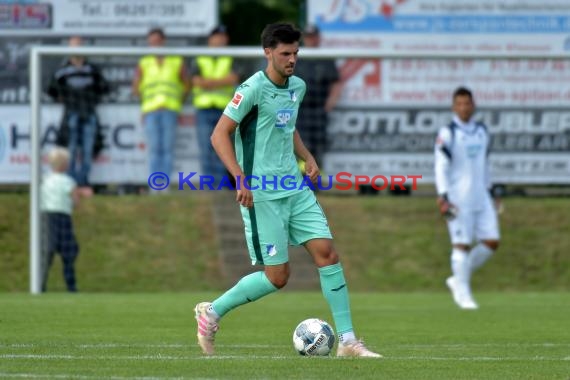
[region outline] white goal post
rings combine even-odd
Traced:
[[[31,148],[30,197],[30,293],[35,294],[41,293],[41,241],[40,204],[41,156],[40,140],[42,86],[41,76],[42,61],[45,57],[78,55],[87,56],[124,56],[139,57],[150,54],[163,55],[178,55],[186,57],[194,57],[200,55],[210,55],[214,56],[227,55],[236,58],[263,58],[263,50],[259,47],[239,47],[217,48],[198,47],[180,48],[115,47],[79,47],[57,46],[33,46],[30,51],[30,144]],[[517,54],[506,52],[500,52],[485,54],[478,52],[394,52],[390,53],[369,49],[342,49],[322,48],[316,49],[302,48],[301,55],[302,59],[331,58],[339,59],[350,58],[373,59],[511,59],[569,59],[565,54],[543,54],[539,53]]]

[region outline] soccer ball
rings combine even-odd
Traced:
[[[316,318],[311,318],[303,321],[295,328],[293,335],[293,341],[295,349],[302,355],[307,356],[324,356],[328,355],[333,347],[335,340],[335,335],[333,329],[326,321]]]

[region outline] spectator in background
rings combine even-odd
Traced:
[[[72,217],[73,207],[78,204],[80,196],[90,196],[91,194],[88,188],[78,188],[74,179],[66,173],[70,163],[70,155],[68,149],[58,147],[49,152],[48,159],[51,172],[44,177],[41,186],[41,207],[44,230],[46,234],[45,245],[42,250],[44,262],[43,268],[42,291],[47,291],[48,273],[52,263],[55,252],[60,253],[63,264],[63,274],[68,292],[76,292],[77,288],[74,264],[79,252],[79,247],[74,233]]]
[[[65,109],[58,137],[58,144],[68,147],[70,154],[69,174],[74,178],[79,187],[90,189],[89,176],[93,159],[95,142],[98,134],[98,123],[96,108],[103,96],[109,92],[109,86],[97,66],[87,61],[85,57],[79,56],[71,56],[54,74],[48,88],[48,94],[55,100],[64,104]],[[83,45],[81,37],[70,37],[69,46],[76,47]]]
[[[452,245],[451,262],[452,277],[447,278],[446,283],[452,293],[455,302],[461,309],[477,309],[478,307],[471,294],[470,281],[472,273],[479,268],[492,256],[499,244],[499,229],[496,207],[500,209],[500,203],[497,198],[494,205],[492,199],[488,157],[490,145],[490,137],[486,126],[474,120],[475,105],[471,91],[461,86],[453,93],[453,118],[450,124],[440,129],[435,144],[435,175],[438,198],[437,203],[441,214],[446,217]]]
[[[215,177],[215,183],[219,183],[221,177],[228,173],[215,152],[210,141],[210,137],[224,109],[232,98],[235,88],[239,81],[239,77],[235,70],[233,58],[228,56],[198,56],[195,61],[192,70],[193,104],[196,109],[197,130],[200,149],[200,156],[202,175],[210,175]],[[229,36],[225,26],[221,25],[213,29],[208,38],[208,46],[212,48],[222,48],[227,46],[229,42]]]
[[[132,85],[133,94],[141,98],[141,107],[149,152],[150,173],[159,172],[171,175],[173,169],[175,137],[178,121],[178,117],[190,88],[190,82],[186,66],[182,57],[178,56],[169,56],[147,55],[140,59],[137,67]],[[166,38],[162,29],[154,28],[147,33],[147,41],[150,48],[164,47]]]
[[[300,108],[296,126],[307,148],[313,155],[319,167],[323,168],[323,156],[326,149],[326,129],[328,121],[328,113],[332,111],[340,98],[343,87],[334,59],[302,59],[302,51],[301,58],[296,64],[295,69],[296,75],[302,78],[307,83],[307,92]],[[318,48],[320,44],[320,32],[317,26],[309,25],[304,29],[303,36],[304,46],[310,48]]]

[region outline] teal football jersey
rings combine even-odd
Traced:
[[[300,188],[303,178],[297,164],[294,152],[293,136],[300,103],[305,95],[306,87],[305,82],[298,77],[294,76],[289,77],[285,85],[278,85],[272,82],[264,71],[259,71],[249,78],[238,87],[233,97],[224,110],[224,114],[239,124],[235,136],[235,143],[236,155],[238,162],[246,176],[252,176],[251,186],[254,196],[254,201],[259,201],[283,198],[291,195]]]

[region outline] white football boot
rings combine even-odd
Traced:
[[[382,358],[382,355],[371,351],[367,348],[361,340],[354,340],[345,344],[339,343],[337,350],[337,357],[359,357],[378,358]]]
[[[452,294],[454,302],[462,309],[469,310],[474,310],[478,309],[478,305],[474,300],[468,286],[465,284],[461,284],[454,278],[456,277],[451,276],[446,279],[446,285],[450,290]]]

